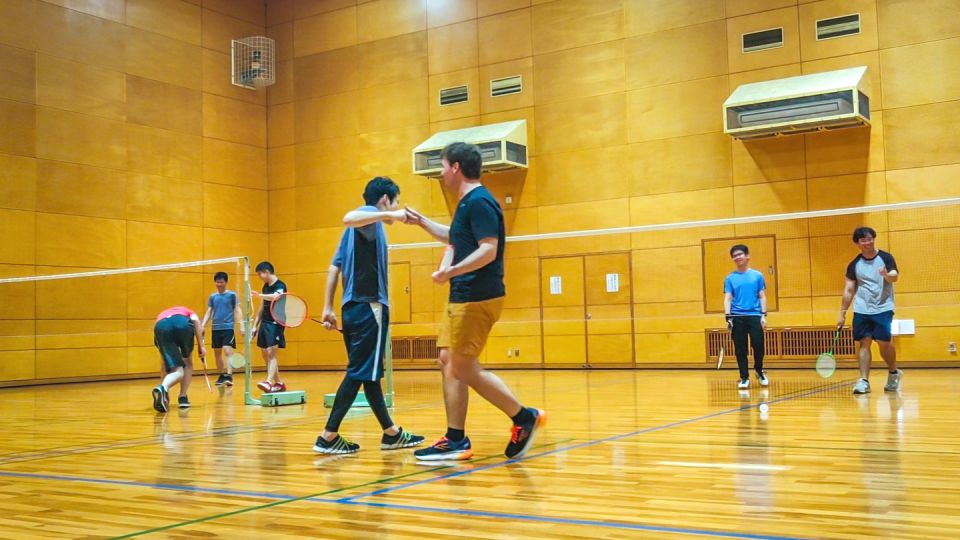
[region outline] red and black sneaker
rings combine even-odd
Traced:
[[[506,457],[511,458],[519,458],[525,455],[532,446],[537,433],[546,423],[546,415],[544,411],[533,408],[526,409],[531,413],[532,420],[519,424],[513,424],[511,432],[511,438],[505,450]]]

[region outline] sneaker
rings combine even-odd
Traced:
[[[514,424],[512,428],[510,441],[505,450],[505,455],[509,458],[521,458],[532,447],[537,431],[546,424],[546,415],[544,411],[533,408],[528,408],[533,417],[532,420],[521,425]]]
[[[758,376],[759,384],[763,387],[767,387],[769,384],[769,380],[765,374],[766,373],[759,373]]]
[[[189,401],[187,396],[180,396],[178,399],[178,407],[181,409],[187,409],[191,407],[191,405]]]
[[[233,384],[233,376],[230,374],[224,374],[223,377],[223,385],[228,386],[232,386]]]
[[[278,382],[278,383],[272,385],[270,392],[270,393],[285,392],[287,389],[286,385],[282,382]]]
[[[468,437],[464,437],[462,441],[451,441],[444,436],[431,446],[414,452],[416,459],[422,461],[466,460],[471,458],[473,454],[470,442]]]
[[[218,378],[215,383],[215,386],[223,386],[224,384],[225,379],[226,375],[221,373],[222,374],[219,374]]]
[[[153,400],[153,408],[158,412],[167,412],[169,407],[169,396],[167,390],[161,385],[159,385],[152,390]]]
[[[357,453],[361,447],[357,444],[353,443],[338,434],[334,441],[326,441],[322,436],[318,436],[313,449],[317,453],[335,455]]]
[[[745,389],[749,388],[750,384],[749,379],[740,379],[740,380],[737,386],[738,389]]]
[[[884,387],[884,391],[895,392],[900,389],[900,384],[903,373],[902,369],[898,369],[893,373],[888,373],[887,381]]]
[[[871,390],[869,381],[866,379],[860,378],[855,385],[853,389],[853,394],[859,395],[870,393]]]
[[[265,380],[258,383],[256,387],[264,393],[270,393],[274,385],[269,381]]]
[[[398,434],[394,436],[383,434],[381,441],[381,450],[391,450],[418,446],[424,442],[425,438],[422,436],[412,434],[400,428],[400,430]]]

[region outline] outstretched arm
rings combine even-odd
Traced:
[[[381,222],[385,222],[389,224],[395,221],[405,222],[407,218],[406,212],[402,210],[390,211],[379,211],[375,212],[359,210],[355,210],[347,213],[343,219],[343,224],[348,227],[357,228],[365,226],[372,223]]]
[[[449,244],[449,226],[440,224],[433,221],[411,208],[405,206],[405,211],[407,215],[405,222],[409,224],[415,224],[419,226],[439,242]]]

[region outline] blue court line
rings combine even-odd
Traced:
[[[644,434],[672,428],[758,407],[762,404],[756,403],[693,418],[679,421],[585,442],[519,458],[507,460],[475,468],[457,471],[427,479],[406,483],[369,492],[341,498],[336,501],[344,503],[353,502],[361,498],[385,494],[396,491],[442,480],[450,479],[515,463],[519,463],[543,457],[598,445]],[[763,402],[769,405],[812,395],[851,384],[854,381],[842,381],[837,383],[806,392]]]
[[[649,525],[634,523],[553,517],[485,511],[407,505],[361,501],[347,501],[323,499],[306,499],[312,501],[329,502],[357,506],[363,506],[387,509],[439,513],[461,516],[527,521],[543,523],[600,527],[650,532],[671,533],[722,538],[731,538],[751,540],[805,540],[799,537],[793,537],[718,531],[711,530]]]
[[[7,477],[47,480],[53,480],[124,486],[145,487],[164,490],[183,491],[201,493],[286,500],[298,498],[290,495],[271,493],[199,487],[183,485],[154,483],[133,481],[115,480],[30,473],[25,473],[5,471],[0,471],[0,476]]]

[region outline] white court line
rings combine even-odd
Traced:
[[[698,468],[712,468],[723,469],[746,470],[779,471],[790,469],[792,467],[786,466],[741,463],[713,463],[691,462],[667,461],[660,461],[655,463],[659,465]]]

